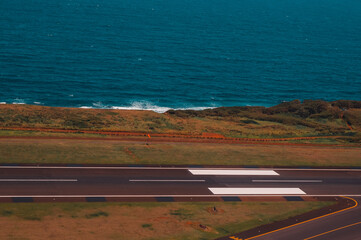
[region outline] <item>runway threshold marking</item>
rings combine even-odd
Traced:
[[[77,179],[0,179],[0,182],[76,182],[79,180]]]
[[[248,238],[244,239],[246,240],[250,240],[253,239],[269,234],[286,229],[293,227],[309,222],[319,219],[342,212],[348,210],[352,209],[358,206],[358,202],[354,199],[349,197],[343,196],[341,197],[343,197],[351,200],[355,202],[355,205],[348,208],[347,208],[334,212],[324,215],[314,218],[301,222],[288,226],[281,228],[268,232],[258,235]]]
[[[208,188],[213,194],[222,195],[236,194],[239,195],[276,195],[274,194],[285,195],[289,194],[296,195],[305,195],[306,193],[299,188]]]
[[[155,180],[139,179],[129,179],[129,182],[205,182],[205,180]]]
[[[256,175],[267,176],[276,176],[280,175],[276,172],[272,170],[236,170],[222,169],[218,170],[212,169],[214,170],[206,169],[202,169],[196,170],[192,169],[188,169],[188,171],[194,175],[245,175],[252,176]]]
[[[348,225],[338,228],[331,230],[317,235],[311,236],[313,237],[306,238],[303,240],[307,240],[315,238],[326,234],[334,232],[340,230],[350,227],[360,224],[361,224],[361,222],[356,222],[358,223],[355,223]]]
[[[252,182],[256,182],[269,183],[267,182],[272,183],[284,183],[282,182],[287,183],[319,183],[324,181],[320,180],[252,180]]]

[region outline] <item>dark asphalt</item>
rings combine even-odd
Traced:
[[[208,188],[220,187],[225,188],[299,188],[308,195],[315,196],[338,195],[347,196],[361,196],[361,170],[298,170],[274,169],[278,176],[253,176],[193,175],[185,168],[94,168],[69,167],[57,168],[42,168],[32,167],[28,168],[16,167],[0,167],[0,196],[71,195],[97,196],[108,195],[153,196],[210,196],[214,195]]]
[[[186,168],[179,168],[105,167],[12,167],[0,166],[0,198],[33,197],[104,197],[110,198],[115,197],[141,198],[150,197],[207,197],[218,197],[223,196],[214,194],[207,188],[299,188],[306,194],[301,196],[348,196],[361,200],[361,169],[351,169],[347,170],[327,169],[262,169],[266,170],[274,170],[278,175],[251,176],[217,175],[194,175]],[[313,239],[317,240],[324,239],[361,240],[361,212],[361,206],[352,209],[261,236],[247,239],[266,240],[296,240]],[[256,195],[246,194],[242,195],[232,194],[226,196],[250,196],[255,197],[274,196],[270,194],[261,194]],[[261,170],[259,169],[241,169],[245,170]]]
[[[247,238],[247,240],[253,239],[256,240],[299,240],[361,240],[361,207],[359,204],[357,207],[328,216],[308,222],[304,223],[264,235],[259,237],[255,236],[256,237]],[[354,198],[359,202],[361,201],[361,198]]]

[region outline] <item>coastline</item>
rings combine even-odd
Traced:
[[[164,113],[170,110],[179,111],[185,111],[190,110],[197,111],[201,111],[209,109],[226,108],[236,108],[245,107],[252,108],[256,107],[273,108],[278,106],[282,106],[293,103],[307,103],[312,102],[318,104],[323,104],[328,103],[334,106],[345,108],[361,108],[361,100],[346,100],[342,99],[333,101],[329,101],[317,99],[306,99],[302,101],[297,99],[289,101],[282,101],[278,104],[272,105],[262,105],[252,104],[228,106],[201,106],[179,107],[159,106],[146,101],[140,101],[131,103],[133,104],[121,106],[105,105],[100,102],[93,103],[92,105],[76,106],[59,106],[45,105],[40,102],[27,103],[19,98],[19,101],[9,101],[11,102],[1,101],[0,105],[18,105],[37,106],[57,108],[65,108],[88,109],[95,109],[118,110],[136,110],[153,111],[159,113]]]
[[[32,104],[11,102],[0,102],[0,105],[20,105],[41,106],[48,107],[69,108],[90,109],[97,109],[118,110],[138,110],[151,111],[159,113],[164,113],[170,110],[193,110],[198,111],[217,108],[216,106],[210,106],[188,107],[182,107],[176,108],[160,106],[155,105],[151,104],[133,104],[129,106],[109,106],[97,104],[93,104],[92,106],[81,106],[77,107],[61,106],[51,106],[43,105],[42,103],[38,102],[39,103],[35,102]]]
[[[79,108],[54,107],[20,104],[0,104],[0,123],[1,133],[6,135],[5,130],[24,131],[27,127],[31,132],[35,129],[54,129],[117,132],[132,132],[158,134],[171,134],[199,136],[206,135],[230,138],[250,138],[273,139],[291,138],[295,141],[307,137],[334,136],[325,143],[331,144],[349,142],[360,142],[361,136],[361,101],[343,100],[328,102],[317,100],[307,100],[303,102],[296,100],[289,102],[284,102],[278,105],[270,107],[254,106],[209,108],[201,110],[188,109],[184,110],[176,110],[170,109],[163,113],[159,113],[149,110],[104,109],[94,108],[89,109]]]

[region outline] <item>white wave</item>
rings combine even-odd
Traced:
[[[153,111],[159,113],[163,113],[167,111],[172,109],[175,110],[198,110],[211,109],[216,107],[197,107],[179,108],[163,107],[155,105],[149,102],[143,101],[135,101],[137,102],[132,102],[131,106],[119,106],[114,106],[110,108],[112,109],[131,110],[146,110]]]
[[[94,104],[93,102],[93,106],[96,108],[106,108],[108,107],[101,102],[95,102]]]
[[[207,109],[213,109],[218,107],[192,107],[188,108],[177,108],[173,110],[192,110],[199,111]]]
[[[33,103],[39,105],[43,103],[39,102],[35,102],[37,101],[33,102]]]
[[[26,104],[24,100],[25,99],[21,99],[17,98],[13,100],[12,104]]]
[[[159,113],[164,113],[168,111],[169,110],[194,110],[198,111],[208,109],[212,109],[216,107],[199,107],[181,108],[176,108],[162,107],[156,106],[148,108],[134,107],[135,106],[129,107],[124,107],[114,106],[110,108],[112,109],[123,110],[142,110],[153,111]]]
[[[0,104],[6,104],[6,102],[0,102]]]
[[[171,109],[172,108],[166,107],[161,107],[148,102],[142,101],[138,101],[140,102],[132,102],[131,106],[112,106],[111,109],[128,110],[147,110],[156,112],[161,113],[163,113]]]
[[[135,101],[130,104],[130,106],[107,106],[100,102],[98,102],[91,104],[94,106],[82,106],[79,108],[88,109],[94,108],[99,109],[106,109],[127,110],[142,110],[153,111],[159,113],[163,113],[167,111],[172,109],[177,110],[197,110],[212,109],[216,107],[199,107],[179,108],[175,108],[158,106],[146,101]]]

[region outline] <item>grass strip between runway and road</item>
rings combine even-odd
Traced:
[[[253,228],[262,225],[281,220],[330,205],[335,202],[304,201],[306,202],[187,202],[159,203],[155,202],[139,203],[0,203],[0,223],[2,227],[0,234],[0,239],[38,239],[61,239],[65,236],[70,236],[74,239],[132,239],[136,240],[155,239],[159,240],[164,239],[184,240],[191,239],[212,239]],[[214,205],[218,211],[213,211]]]
[[[201,143],[161,143],[129,142],[91,140],[49,139],[0,139],[0,163],[30,163],[43,164],[47,163],[56,164],[122,164],[179,165],[236,165],[291,166],[323,166],[346,167],[360,167],[361,148],[355,147],[313,146],[264,145],[254,145],[248,144],[242,145]]]

